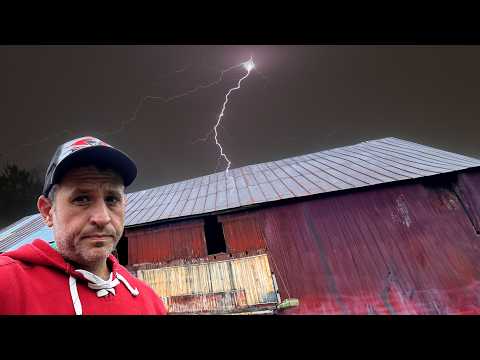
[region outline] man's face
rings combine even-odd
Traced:
[[[89,266],[103,262],[113,250],[120,239],[124,226],[125,201],[123,181],[114,171],[100,171],[92,166],[70,170],[63,178],[57,187],[53,206],[44,213],[48,214],[46,219],[53,227],[58,250],[64,257],[81,265]]]

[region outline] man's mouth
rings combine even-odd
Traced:
[[[86,239],[84,238],[89,239],[95,241],[104,241],[112,239],[114,237],[111,235],[97,234],[93,234],[91,235],[87,235],[81,238]]]

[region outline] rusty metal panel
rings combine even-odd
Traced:
[[[480,234],[480,172],[469,172],[467,173],[462,173],[458,174],[458,181],[455,188],[457,193],[460,198],[465,209],[477,233]]]
[[[255,212],[242,212],[244,213],[230,214],[217,217],[222,224],[224,235],[228,253],[241,253],[254,250],[265,249],[266,245],[263,232],[263,221],[261,216]]]
[[[135,229],[126,229],[126,235],[128,238],[128,256],[130,265],[146,263],[163,263],[178,259],[187,259],[203,257],[207,255],[206,246],[203,233],[203,220],[191,220],[189,221],[184,221],[173,224],[166,224],[153,227],[145,230]]]
[[[152,269],[144,269],[137,272],[139,278],[147,282],[166,302],[169,312],[218,312],[234,310],[244,307],[262,304],[275,304],[277,300],[268,260],[266,254],[239,258],[229,260],[186,264],[177,266],[168,266]],[[193,306],[189,310],[188,305]]]
[[[300,307],[284,311],[291,314],[461,314],[480,313],[480,243],[457,196],[446,187],[427,187],[421,184],[408,184],[341,195],[271,208],[256,211],[264,220],[264,230],[271,267],[275,274],[282,298],[291,297],[300,299]]]

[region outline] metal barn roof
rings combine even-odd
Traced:
[[[451,172],[480,166],[480,160],[392,137],[385,138],[294,157],[232,169],[229,173],[232,178],[226,179],[224,171],[170,184],[127,194],[127,201],[125,226],[129,227],[156,221],[196,215],[285,199],[363,187]],[[0,252],[13,249],[38,237],[53,241],[52,231],[42,223],[39,213],[24,218],[0,231]]]
[[[24,217],[1,231],[0,232],[0,253],[10,250],[14,250],[19,247],[32,241],[37,238],[41,238],[48,242],[53,242],[53,232],[44,223],[39,213],[31,216]]]
[[[363,187],[402,180],[417,178],[460,170],[480,166],[480,160],[395,138],[391,137],[382,139],[363,142],[355,145],[337,148],[285,159],[237,168],[228,172],[232,179],[226,179],[224,171],[175,183],[128,194],[125,226],[132,226],[167,219],[195,215],[284,199]]]

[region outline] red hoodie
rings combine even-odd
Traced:
[[[120,265],[115,257],[110,255],[107,261],[112,272],[112,279],[116,284],[113,291],[109,291],[106,296],[98,296],[99,291],[88,286],[89,282],[85,277],[64,260],[62,256],[45,241],[36,239],[32,244],[27,244],[15,250],[0,255],[0,314],[32,314],[55,315],[73,315],[77,314],[90,315],[165,315],[167,311],[162,301],[150,287],[140,280],[132,276],[124,267]]]

